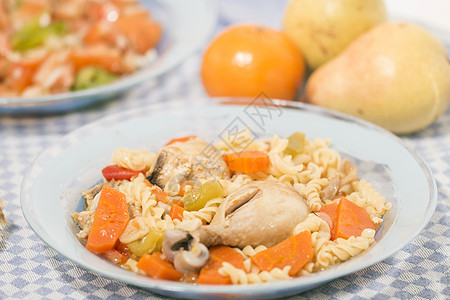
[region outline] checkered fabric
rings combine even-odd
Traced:
[[[146,290],[105,278],[80,268],[45,245],[34,233],[22,215],[19,198],[20,184],[27,169],[37,155],[63,135],[78,127],[107,115],[153,103],[161,103],[168,109],[194,102],[204,94],[198,75],[202,55],[198,52],[172,71],[131,91],[122,98],[106,101],[68,113],[39,116],[0,116],[0,196],[6,203],[4,210],[9,225],[0,229],[0,299],[169,299]],[[450,299],[450,109],[438,121],[428,128],[403,139],[409,143],[428,164],[437,181],[439,196],[436,211],[427,227],[406,247],[380,263],[293,297],[292,299]],[[220,26],[228,22],[222,18]]]

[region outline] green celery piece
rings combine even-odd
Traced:
[[[80,90],[87,89],[104,85],[112,82],[117,80],[118,76],[108,72],[100,67],[91,66],[87,66],[79,70],[75,76],[74,83],[72,87],[73,90]]]
[[[223,195],[223,188],[220,183],[216,180],[211,180],[213,181],[208,181],[201,185],[202,186],[191,191],[183,197],[184,208],[189,211],[197,211],[204,207],[209,200],[219,197]]]
[[[18,31],[12,36],[12,49],[15,51],[23,51],[39,46],[43,44],[47,38],[53,35],[64,35],[67,31],[67,27],[65,23],[60,21],[55,22],[51,23],[47,26],[43,27],[40,24],[40,20],[44,15],[45,13],[36,17],[26,24]]]
[[[293,156],[302,153],[303,151],[305,140],[305,134],[300,132],[295,132],[290,136],[288,138],[288,144],[284,152],[285,153]]]
[[[156,229],[152,229],[149,233],[140,240],[132,242],[127,245],[132,252],[139,257],[140,257],[147,253],[152,253],[156,251],[160,251],[162,247],[163,238],[164,236],[164,232],[160,230]]]

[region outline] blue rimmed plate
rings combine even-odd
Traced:
[[[80,128],[68,134],[42,153],[28,169],[21,188],[21,206],[27,221],[39,237],[52,248],[81,267],[106,277],[151,290],[161,294],[192,299],[247,298],[275,298],[299,293],[380,262],[407,245],[426,225],[434,212],[437,200],[436,184],[426,164],[396,136],[374,125],[346,115],[301,103],[278,101],[271,105],[266,101],[257,103],[237,100],[204,98],[182,107],[178,104],[169,108],[160,103],[139,109],[120,113],[120,117],[110,116]],[[310,138],[330,138],[332,147],[356,164],[360,177],[369,180],[393,205],[393,209],[386,213],[383,225],[377,234],[377,242],[366,251],[344,263],[332,267],[324,271],[286,281],[276,281],[260,284],[233,286],[196,285],[152,279],[120,268],[87,250],[76,237],[78,230],[71,217],[79,202],[81,192],[89,188],[101,179],[101,168],[108,164],[112,153],[118,147],[137,149],[146,148],[155,151],[171,138],[194,134],[210,141],[217,141],[227,132],[246,127],[250,128],[256,138],[275,135],[286,136],[295,131],[302,131]],[[117,123],[118,119],[127,121]]]

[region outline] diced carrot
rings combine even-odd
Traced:
[[[109,22],[103,21],[99,21],[94,23],[87,29],[86,33],[83,38],[83,42],[86,44],[94,44],[98,43],[111,44],[115,43],[115,41],[117,34],[114,29],[114,26]]]
[[[44,56],[39,58],[27,60],[23,60],[19,62],[15,62],[10,64],[7,69],[6,74],[6,78],[5,82],[10,88],[18,93],[20,93],[27,87],[32,84],[34,75],[35,75],[36,71],[40,65],[45,59],[46,57]]]
[[[176,204],[172,204],[171,208],[169,212],[169,216],[170,216],[172,220],[177,219],[181,221],[182,221],[183,217],[183,214],[185,210],[184,208]]]
[[[86,247],[90,250],[97,253],[103,253],[108,250],[113,249],[115,245],[126,226],[129,220],[128,208],[125,195],[117,190],[106,185],[103,185],[100,197],[96,211],[94,213],[93,225],[88,237]]]
[[[193,139],[197,137],[198,136],[193,135],[189,135],[191,136],[188,136],[177,138],[172,139],[167,143],[164,145],[166,146],[170,145],[176,142],[185,142],[191,139]]]
[[[76,71],[84,67],[89,66],[95,66],[100,67],[111,73],[121,73],[122,69],[121,61],[122,59],[120,53],[116,49],[112,49],[107,47],[99,46],[89,46],[82,49],[74,49],[70,55],[70,59],[74,66]]]
[[[260,151],[242,151],[244,152],[232,153],[224,155],[223,154],[223,158],[228,165],[229,169],[232,171],[238,171],[244,173],[249,173],[265,171],[269,167],[270,163],[270,159],[267,153]]]
[[[94,20],[105,20],[111,22],[115,22],[118,18],[121,12],[121,10],[118,5],[110,1],[89,1],[87,5],[88,5],[87,10],[89,19]]]
[[[287,266],[291,266],[289,273],[290,277],[294,275],[313,257],[313,252],[311,240],[311,234],[309,231],[305,230],[287,239],[272,247],[255,254],[252,258],[252,262],[259,267],[260,270],[269,271],[276,267],[282,269]]]
[[[155,195],[156,199],[156,200],[169,205],[172,205],[172,203],[167,193],[165,192],[159,187],[150,183],[146,178],[145,181],[146,185],[150,187],[150,189],[151,193]]]
[[[27,0],[23,1],[19,1],[22,2],[12,11],[11,16],[11,20],[24,24],[36,17],[42,13],[49,9],[49,4],[42,1]]]
[[[331,236],[331,240],[335,239],[336,230],[337,212],[338,208],[338,204],[339,203],[336,202],[329,204],[322,207],[319,211],[315,212],[315,214],[321,218],[325,221],[326,221],[330,228]]]
[[[244,269],[244,259],[242,255],[228,246],[214,246],[209,249],[210,253],[210,258],[208,262],[201,270],[199,274],[198,281],[199,284],[232,284],[230,276],[225,276],[219,273],[219,270],[222,266],[223,262],[227,262],[235,267],[240,269]]]
[[[336,231],[336,238],[340,238],[347,239],[351,236],[359,237],[364,229],[369,228],[375,230],[377,229],[366,210],[344,197],[342,197],[339,202],[337,210]]]
[[[145,272],[146,274],[155,278],[176,281],[180,280],[182,278],[183,274],[177,271],[171,263],[167,260],[162,258],[160,252],[152,254],[147,253],[142,256],[137,263],[137,267]]]
[[[116,264],[120,265],[125,263],[128,259],[128,258],[119,251],[114,249],[110,249],[101,254],[107,259]]]
[[[161,38],[162,34],[162,30],[161,26],[157,23],[147,18],[138,17],[132,16],[124,16],[119,18],[115,24],[119,32],[128,39],[133,49],[142,54],[155,47]]]

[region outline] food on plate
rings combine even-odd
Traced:
[[[437,119],[448,107],[450,100],[450,66],[446,47],[426,30],[414,24],[393,22],[386,22],[366,33],[356,40],[340,55],[312,73],[307,83],[305,97],[310,103],[347,113],[365,119],[381,126],[395,133],[402,134],[410,133],[425,128]]]
[[[201,67],[201,78],[206,91],[211,96],[231,96],[256,97],[263,93],[266,97],[290,100],[295,99],[299,88],[302,84],[304,77],[304,63],[302,55],[294,43],[283,33],[277,30],[257,25],[244,24],[246,25],[236,25],[228,27],[211,42],[204,54]]]
[[[287,5],[283,21],[283,30],[296,44],[301,50],[308,66],[312,71],[342,52],[353,40],[368,30],[386,20],[386,9],[383,0],[342,0],[338,1],[332,0],[290,0]]]
[[[154,154],[147,150],[116,149],[112,155],[111,164],[103,169],[104,180],[82,194],[86,204],[84,210],[71,214],[80,231],[77,235],[87,248],[126,269],[155,278],[201,284],[246,284],[293,278],[322,270],[347,260],[367,249],[374,241],[375,232],[383,221],[383,216],[392,206],[370,183],[359,177],[355,166],[329,146],[329,140],[320,138],[312,140],[299,131],[283,139],[276,135],[266,139],[253,139],[250,130],[238,134],[252,143],[244,145],[234,142],[237,136],[231,135],[216,143],[209,143],[196,135],[173,139]]]
[[[127,74],[131,74],[151,62],[156,56],[155,48],[161,38],[162,32],[161,26],[152,18],[148,10],[141,6],[138,0],[5,0],[0,3],[0,96],[13,97],[32,97],[87,89],[110,83]]]

